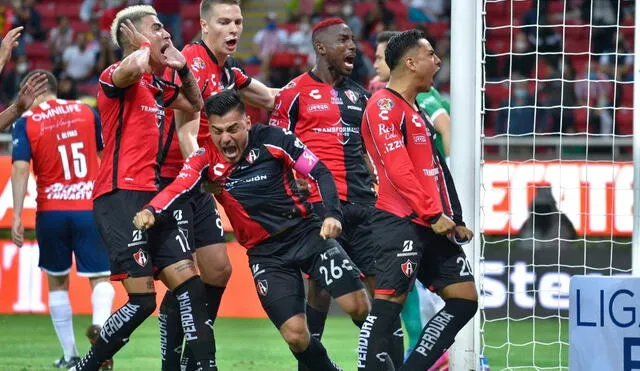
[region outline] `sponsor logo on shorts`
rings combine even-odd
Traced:
[[[141,249],[140,249],[135,253],[134,252],[133,257],[137,264],[141,266],[141,267],[145,267],[148,261],[148,257],[146,252]]]
[[[256,286],[258,293],[262,296],[266,296],[268,292],[268,284],[267,280],[258,280]]]
[[[408,277],[411,278],[416,269],[417,265],[416,263],[409,259],[408,258],[406,262],[402,264],[401,265],[401,269],[404,274]]]
[[[144,235],[142,230],[137,229],[132,231],[132,242],[127,245],[128,247],[132,247],[140,245],[144,245],[148,242],[144,239]]]

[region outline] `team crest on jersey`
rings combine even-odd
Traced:
[[[394,105],[392,100],[389,98],[385,98],[382,98],[377,101],[377,106],[382,110],[386,110],[388,111],[392,109]]]
[[[136,263],[142,267],[145,267],[148,261],[148,257],[146,252],[141,249],[139,249],[135,254],[134,252],[133,257]]]
[[[358,94],[357,94],[351,90],[347,90],[346,89],[345,94],[349,100],[355,104],[358,100],[359,97]]]
[[[252,164],[259,158],[260,154],[260,150],[256,148],[253,148],[246,157],[247,163],[248,161],[251,165]]]
[[[268,284],[267,280],[258,280],[256,286],[258,293],[262,296],[266,296],[268,292]]]
[[[411,278],[416,269],[417,265],[416,263],[409,259],[406,262],[401,264],[401,269],[404,274],[409,278]]]
[[[194,58],[192,64],[191,63],[191,68],[195,73],[195,71],[204,70],[206,66],[204,61],[202,58],[198,57]]]

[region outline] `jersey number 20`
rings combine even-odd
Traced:
[[[71,161],[73,162],[73,166],[74,174],[76,178],[84,178],[87,174],[87,165],[86,156],[80,151],[84,148],[84,143],[80,142],[75,142],[70,144],[71,154]],[[67,149],[65,145],[59,145],[57,148],[60,154],[64,173],[65,180],[70,180],[71,178],[70,160],[69,158]]]

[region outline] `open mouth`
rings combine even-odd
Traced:
[[[223,155],[229,159],[233,159],[237,156],[238,152],[237,147],[235,146],[226,146],[222,148],[222,151]]]
[[[351,55],[347,56],[344,59],[345,66],[349,68],[353,68],[355,60],[355,56]]]
[[[168,44],[163,44],[160,50],[162,54],[163,53],[170,47],[170,44],[166,43]]]
[[[229,48],[234,48],[236,47],[238,42],[237,38],[231,38],[233,39],[229,39],[225,40],[225,45]]]

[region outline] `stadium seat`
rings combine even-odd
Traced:
[[[183,3],[180,8],[180,13],[182,18],[185,19],[194,19],[198,20],[200,19],[199,8],[199,2],[195,3]]]
[[[25,44],[25,53],[30,59],[47,58],[49,57],[49,51],[46,42],[33,41]]]
[[[80,13],[81,3],[65,3],[64,5],[58,4],[55,9],[56,16],[67,16],[70,20],[79,19]]]
[[[91,27],[89,23],[79,20],[71,20],[70,23],[71,27],[74,31],[77,35],[77,33],[86,32],[90,31]]]
[[[450,22],[432,22],[434,23],[429,23],[425,24],[428,35],[436,40],[441,40],[450,29]]]
[[[633,106],[633,89],[634,87],[632,82],[627,82],[629,83],[620,83],[620,84],[622,88],[621,90],[622,94],[621,101],[620,105],[623,107],[628,107],[632,108]]]
[[[394,14],[396,21],[399,19],[408,19],[408,8],[402,1],[392,0],[388,0],[384,3],[384,7],[390,12]]]
[[[508,16],[507,9],[506,7],[507,3],[502,1],[500,2],[485,2],[485,10],[487,19],[491,18],[492,19],[498,18],[502,16]]]
[[[285,67],[297,67],[306,65],[308,56],[304,54],[283,52],[284,53],[277,53],[272,56],[270,63],[270,67],[276,68]]]
[[[297,23],[283,23],[278,25],[278,28],[285,30],[289,35],[299,30],[299,24]]]
[[[43,3],[34,5],[35,10],[40,14],[42,19],[49,18],[54,18],[54,20],[57,16],[57,15],[55,11],[56,7],[56,4],[51,2],[46,2],[48,3]]]
[[[31,68],[34,69],[43,69],[49,71],[53,70],[53,64],[49,58],[40,58],[32,61]]]
[[[513,11],[513,17],[516,19],[521,19],[524,14],[525,13],[529,10],[533,8],[533,1],[531,0],[515,0],[510,3],[512,3]]]
[[[199,22],[190,19],[188,20],[183,20],[182,25],[182,32],[183,40],[184,44],[190,43],[198,34],[200,31],[200,26]]]
[[[559,14],[563,14],[565,6],[565,2],[561,0],[552,0],[548,2],[547,7],[547,14],[550,15]]]
[[[621,110],[616,110],[614,118],[615,132],[616,134],[625,135],[633,135],[633,110],[629,109],[619,109]]]
[[[577,109],[573,109],[574,123],[575,131],[579,133],[583,133],[587,131],[588,112],[588,108],[575,108]]]
[[[376,4],[373,2],[356,2],[354,5],[354,14],[360,18],[365,18],[367,14],[371,12],[376,8]]]
[[[50,30],[58,26],[59,22],[56,18],[47,17],[43,17],[41,21],[41,25],[43,30],[49,34]]]
[[[358,44],[360,51],[371,60],[375,60],[375,50],[370,44],[370,43],[361,41]]]
[[[509,91],[507,83],[495,83],[487,82],[485,87],[486,91],[486,96],[489,98],[490,108],[496,108],[500,106],[503,102],[507,100],[509,96]]]

